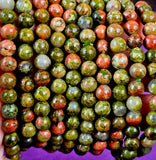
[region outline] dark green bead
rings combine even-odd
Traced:
[[[14,23],[16,19],[16,15],[14,11],[10,9],[3,9],[0,13],[0,22],[3,24],[10,24]]]
[[[2,115],[5,119],[9,119],[16,118],[16,117],[18,113],[18,107],[14,104],[4,104],[2,108],[2,109],[1,113],[2,111]]]
[[[30,14],[28,13],[23,13],[19,15],[18,20],[18,25],[19,23],[20,27],[25,28],[29,28],[33,26],[35,21],[34,17]]]

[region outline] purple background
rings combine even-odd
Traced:
[[[64,154],[58,151],[53,153],[49,153],[42,149],[40,149],[32,147],[32,148],[25,152],[20,152],[22,153],[22,157],[21,160],[72,160],[96,160],[94,159],[103,160],[115,160],[112,156],[109,150],[105,149],[101,155],[97,155],[97,156],[90,154],[92,153],[87,153],[86,155],[82,156],[77,155],[74,151],[68,154]],[[135,158],[135,160],[156,160],[156,143],[153,147],[152,151],[148,154],[144,156],[139,158]]]

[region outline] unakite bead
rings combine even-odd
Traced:
[[[142,107],[142,101],[140,97],[138,96],[131,96],[127,99],[126,104],[128,109],[132,111],[139,111]]]
[[[50,90],[45,86],[41,86],[37,88],[34,94],[34,97],[39,101],[45,101],[49,99],[50,95]]]
[[[47,55],[41,54],[39,55],[35,58],[35,59],[34,63],[36,68],[44,70],[48,69],[51,64],[51,60],[50,59]]]

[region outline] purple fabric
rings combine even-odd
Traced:
[[[50,153],[47,152],[42,149],[40,149],[32,147],[32,148],[25,152],[22,152],[22,156],[21,160],[96,160],[94,159],[103,160],[115,160],[112,156],[109,150],[105,149],[103,153],[100,155],[96,156],[91,154],[92,153],[87,153],[86,155],[82,156],[77,155],[74,151],[68,154],[64,154],[60,152]],[[152,151],[148,154],[144,156],[139,158],[135,158],[135,160],[156,160],[156,143],[153,147]]]

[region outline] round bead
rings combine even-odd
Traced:
[[[39,55],[35,58],[35,62],[34,63],[36,68],[44,70],[48,69],[51,64],[51,62],[50,58],[46,55],[41,54]]]

